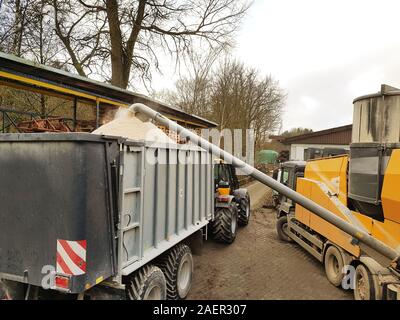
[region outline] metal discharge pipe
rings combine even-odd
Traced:
[[[340,218],[330,211],[295,191],[282,184],[236,157],[214,145],[173,121],[172,121],[144,104],[136,103],[129,108],[131,112],[142,114],[158,123],[170,128],[181,136],[187,138],[192,142],[216,156],[225,160],[265,185],[286,196],[326,221],[329,222],[343,231],[357,239],[361,242],[375,250],[379,253],[393,261],[397,261],[400,257],[399,253],[379,240],[376,239],[364,231],[354,226],[348,222]]]

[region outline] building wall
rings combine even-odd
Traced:
[[[335,148],[348,150],[350,149],[349,145],[343,145],[323,144],[292,144],[290,147],[290,160],[305,160],[304,157],[304,150],[310,148],[315,148],[319,149],[328,148]]]

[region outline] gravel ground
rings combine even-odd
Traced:
[[[193,284],[188,299],[322,299],[326,300],[343,299],[352,299],[352,293],[332,286],[326,278],[323,266],[317,260],[296,244],[284,243],[278,239],[275,229],[275,213],[273,209],[261,208],[253,210],[250,223],[247,227],[239,229],[237,238],[232,245],[227,245],[216,243],[210,240],[205,243],[202,256],[194,256],[195,267]],[[265,201],[269,203],[270,191],[264,197]]]

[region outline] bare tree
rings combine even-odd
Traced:
[[[62,41],[72,61],[73,65],[79,74],[85,74],[85,70],[91,66],[91,61],[96,55],[101,54],[102,58],[110,60],[111,74],[111,83],[122,88],[127,88],[133,70],[140,73],[144,77],[150,78],[150,69],[153,67],[159,70],[159,62],[160,56],[166,53],[175,58],[177,63],[187,52],[193,49],[195,38],[200,38],[204,40],[211,46],[227,44],[231,41],[231,37],[249,6],[247,2],[232,0],[142,0],[135,1],[120,0],[53,0],[57,34]],[[92,50],[87,50],[88,45]]]
[[[67,52],[73,66],[80,76],[86,76],[94,71],[91,69],[98,63],[98,59],[102,57],[102,53],[109,48],[100,49],[105,42],[103,35],[108,31],[104,30],[106,21],[104,10],[100,8],[82,6],[80,1],[58,0],[52,0],[54,16],[54,25],[55,31]]]
[[[226,48],[222,46],[211,50],[206,54],[195,52],[191,52],[188,54],[189,60],[188,58],[187,68],[188,74],[180,78],[176,83],[176,90],[174,95],[169,95],[173,97],[171,103],[176,105],[188,113],[194,113],[203,117],[210,117],[212,108],[210,104],[212,91],[212,69],[219,56],[226,51]]]
[[[245,129],[254,129],[256,148],[258,148],[267,140],[270,133],[276,130],[279,126],[281,121],[282,109],[285,99],[285,94],[279,85],[279,83],[270,76],[265,77],[261,77],[258,71],[253,68],[247,68],[243,63],[227,60],[220,67],[207,75],[206,85],[201,87],[202,82],[194,77],[190,79],[185,78],[178,81],[176,87],[177,92],[174,97],[170,102],[175,100],[177,105],[181,106],[185,111],[201,115],[217,123],[220,130],[225,129],[242,129],[243,135],[245,135]],[[198,101],[191,98],[195,96],[198,97]],[[195,91],[200,88],[201,93]]]
[[[1,23],[0,30],[0,47],[3,51],[11,53],[18,56],[21,56],[22,45],[25,28],[27,21],[27,10],[29,5],[29,1],[25,0],[13,0],[1,3],[0,14],[0,19]]]

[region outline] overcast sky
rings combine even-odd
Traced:
[[[385,83],[395,86],[400,86],[400,25],[399,21],[400,1],[396,0],[273,0],[255,0],[243,23],[237,38],[237,44],[233,54],[248,65],[258,68],[261,74],[271,74],[288,93],[288,97],[283,118],[283,130],[295,127],[305,127],[319,130],[352,123],[352,100],[357,96],[378,91],[381,83]]]

